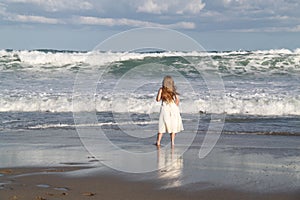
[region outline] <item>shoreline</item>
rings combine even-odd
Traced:
[[[73,172],[78,170],[87,169],[82,167],[68,167],[28,168],[10,168],[0,169],[0,198],[6,200],[12,199],[17,200],[26,199],[24,200],[34,199],[43,200],[68,199],[72,200],[93,199],[154,199],[172,199],[176,200],[189,199],[239,199],[251,200],[249,199],[266,199],[279,200],[281,199],[294,200],[299,199],[300,191],[265,193],[261,193],[241,191],[234,188],[221,188],[194,190],[199,184],[190,184],[182,187],[163,189],[159,187],[160,183],[153,180],[138,180],[128,177],[131,175],[121,176],[118,174],[107,173],[90,176],[66,176],[66,172]]]

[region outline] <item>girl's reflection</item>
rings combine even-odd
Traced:
[[[181,156],[177,153],[174,146],[169,148],[163,148],[161,149],[158,145],[157,150],[157,156],[158,174],[158,178],[162,179],[162,180],[166,181],[166,188],[174,187],[178,187],[182,185],[181,180],[182,171],[183,167],[183,160]]]

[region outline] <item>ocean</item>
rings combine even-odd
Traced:
[[[226,116],[222,134],[247,134],[286,135],[291,136],[300,135],[300,49],[293,50],[280,49],[276,50],[254,51],[204,52],[106,52],[92,51],[88,52],[49,50],[0,50],[0,131],[11,131],[39,129],[75,129],[73,113],[91,111],[96,113],[99,127],[116,127],[121,124],[132,122],[151,131],[156,132],[160,104],[155,101],[156,94],[164,76],[169,74],[173,76],[181,99],[181,111],[184,121],[199,118],[198,132],[206,130],[213,114]],[[83,74],[87,77],[96,77],[93,99],[76,99],[76,106],[73,105],[75,91],[74,86],[79,74]],[[202,74],[218,74],[221,80],[220,87],[221,96],[212,98],[205,78]],[[196,70],[189,61],[203,64]],[[91,90],[91,86],[87,85],[85,90]],[[117,115],[121,116],[117,120],[113,117]]]

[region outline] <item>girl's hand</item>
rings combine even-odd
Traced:
[[[175,97],[175,103],[178,107],[179,105],[179,101],[180,103],[179,98],[177,94]]]
[[[162,88],[160,88],[157,94],[156,101],[159,102],[161,100]]]

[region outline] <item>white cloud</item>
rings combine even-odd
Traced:
[[[165,14],[197,14],[205,7],[205,3],[202,2],[202,0],[120,0],[116,1],[106,0],[4,0],[7,4],[17,3],[28,4],[32,4],[37,6],[48,12],[53,12],[71,10],[79,11],[86,10],[92,10],[101,9],[101,11],[108,9],[112,11],[113,10],[117,10],[121,8],[128,8],[140,13]]]
[[[59,20],[54,18],[50,18],[41,16],[27,15],[9,15],[8,17],[7,15],[7,20],[11,21],[24,22],[38,23],[49,24],[58,24],[63,23],[63,22]]]
[[[97,25],[114,27],[115,26],[141,27],[160,27],[180,29],[195,29],[196,27],[195,23],[186,21],[172,20],[174,22],[159,23],[151,22],[151,20],[142,20],[132,19],[125,17],[112,17],[90,16],[76,16],[68,14],[62,17],[57,16],[54,14],[50,14],[54,17],[45,16],[38,14],[32,14],[28,15],[26,14],[22,14],[19,12],[12,12],[5,9],[5,4],[3,7],[0,3],[0,14],[4,20],[9,21],[25,23],[30,23],[53,24],[68,24],[91,25]],[[29,2],[34,3],[43,2],[40,0],[11,0],[17,2]],[[47,3],[42,4],[44,5],[48,5],[50,1],[47,1]],[[51,3],[56,2],[55,0]]]
[[[300,25],[295,25],[297,26],[288,27],[284,27],[280,26],[276,27],[265,27],[257,28],[241,29],[233,29],[229,31],[233,32],[244,32],[248,33],[263,32],[269,33],[276,32],[300,32]]]
[[[172,14],[196,14],[200,12],[205,6],[205,3],[202,2],[202,0],[184,0],[186,1],[180,0],[137,0],[136,3],[137,8],[136,9],[137,12],[141,12],[155,14],[163,14],[167,13]]]
[[[182,10],[180,10],[180,8],[178,13],[182,14],[187,13],[197,14],[198,13],[205,7],[205,3],[201,3],[203,2],[200,0],[193,0],[191,1],[184,6]]]
[[[153,0],[148,0],[146,1],[141,5],[137,7],[137,12],[141,12],[157,14],[161,14],[162,12],[166,12],[168,10],[168,6],[167,4],[159,3],[158,3]]]
[[[66,10],[89,10],[93,8],[93,4],[91,2],[82,0],[6,0],[7,2],[12,3],[16,3],[33,4],[41,7],[45,10],[51,12],[61,11]]]
[[[266,11],[276,13],[283,11],[289,10],[293,10],[297,7],[299,8],[300,3],[296,0],[213,0],[213,2],[216,2],[223,5],[225,7],[229,9],[233,9],[243,11],[241,10],[245,11],[258,10]]]
[[[272,27],[264,29],[261,30],[264,32],[300,32],[300,25],[295,25],[297,26],[289,27]]]
[[[0,3],[0,15],[4,15],[6,12],[6,8],[5,4]]]
[[[51,18],[42,16],[34,15],[24,15],[13,13],[8,12],[5,6],[3,6],[5,5],[0,3],[0,17],[1,15],[3,19],[9,21],[27,23],[33,23],[52,24],[60,24],[64,23],[63,21],[55,18]]]
[[[288,20],[291,18],[289,16],[283,15],[275,15],[277,16],[270,17],[270,19],[277,20]]]
[[[0,19],[25,23],[70,24],[113,26],[146,27],[152,26],[185,29],[212,30],[217,30],[266,31],[298,31],[300,22],[300,3],[296,0],[197,0],[120,0],[116,1],[108,0],[0,0]],[[92,17],[74,17],[72,16],[94,16]]]
[[[213,18],[218,18],[222,17],[222,13],[215,11],[213,11],[209,10],[209,11],[202,12],[201,15],[202,17]]]
[[[290,29],[290,32],[300,32],[300,25],[298,25]]]
[[[103,18],[95,17],[83,16],[79,16],[81,17],[76,17],[73,19],[74,23],[86,24],[87,25],[93,25],[112,26],[121,26],[140,27],[156,27],[175,28],[189,29],[193,29],[197,26],[194,23],[190,22],[179,22],[171,24],[162,24],[145,21],[129,19],[125,18]]]

